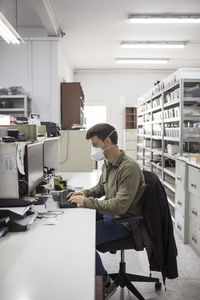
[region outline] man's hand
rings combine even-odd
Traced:
[[[79,194],[81,193],[74,193],[74,195],[72,195],[68,201],[68,202],[75,203],[81,206],[83,206],[83,202],[85,198],[85,196],[81,195]]]
[[[73,196],[80,195],[85,196],[84,192],[71,192],[65,197],[67,198],[71,198]]]

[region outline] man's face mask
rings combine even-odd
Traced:
[[[94,147],[92,146],[91,156],[92,160],[101,161],[101,160],[105,160],[104,151],[105,150],[110,148],[116,145],[113,145],[105,149],[102,149],[102,147],[109,136],[115,131],[117,130],[113,130],[106,138],[103,142],[101,147]]]

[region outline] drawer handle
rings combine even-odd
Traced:
[[[183,202],[179,201],[177,202],[179,206],[182,206],[182,203]]]
[[[196,184],[192,183],[191,182],[191,186],[195,188],[196,190]]]
[[[177,224],[177,227],[181,232],[182,228],[180,224]]]
[[[177,176],[177,180],[181,181],[181,177],[179,176]]]
[[[192,239],[197,245],[197,237],[196,239],[195,235],[192,235]]]
[[[196,209],[192,209],[192,215],[193,213],[196,217],[198,213]]]

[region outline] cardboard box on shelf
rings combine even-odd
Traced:
[[[189,160],[194,163],[199,164],[200,164],[200,154],[196,153],[190,153],[189,156]]]

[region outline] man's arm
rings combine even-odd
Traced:
[[[99,198],[105,195],[105,192],[103,182],[102,176],[101,174],[98,184],[96,186],[90,189],[87,189],[83,191],[85,197],[90,197]]]
[[[92,197],[84,198],[83,201],[83,206],[88,208],[92,208],[96,209],[98,213],[102,214],[113,215],[122,215],[127,212],[128,209],[133,202],[137,193],[141,178],[141,174],[139,169],[135,169],[128,167],[123,170],[122,171],[118,184],[118,191],[115,196],[115,197],[109,199],[103,200],[100,201]],[[135,206],[137,206],[137,202],[134,202]]]

